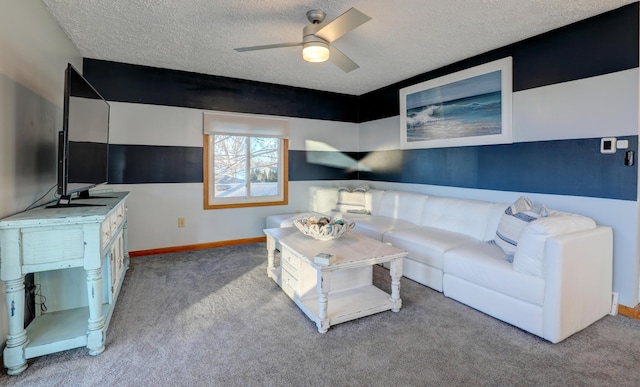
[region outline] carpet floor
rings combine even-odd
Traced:
[[[0,375],[0,385],[31,386],[86,386],[107,385],[130,386],[484,386],[637,386],[640,378],[640,321],[620,316],[608,316],[558,344],[553,344],[445,297],[440,293],[404,278],[401,282],[402,309],[399,313],[385,312],[334,326],[325,334],[319,334],[314,325],[266,274],[266,249],[263,243],[134,258],[128,271],[107,334],[105,352],[95,357],[89,356],[85,347],[31,359],[27,370],[17,376],[8,376],[5,368]],[[374,283],[386,291],[390,288],[387,270],[377,265],[374,269]]]

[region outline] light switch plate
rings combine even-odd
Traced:
[[[611,137],[609,138],[603,138],[601,139],[601,143],[600,152],[603,154],[612,154],[616,152],[616,150],[617,142],[615,137]]]

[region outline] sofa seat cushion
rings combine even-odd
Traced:
[[[544,301],[545,282],[542,278],[522,273],[513,269],[513,265],[504,259],[505,254],[498,246],[492,243],[477,242],[454,248],[444,252],[444,272],[448,274],[478,285],[532,304],[542,306]],[[444,291],[446,296],[446,287]]]
[[[475,239],[467,235],[437,228],[432,227],[422,226],[390,231],[384,234],[383,238],[383,242],[391,244],[407,251],[409,259],[435,267],[439,269],[443,269],[443,254],[450,249],[460,246],[476,242]]]
[[[347,214],[343,214],[345,218],[350,218],[354,220],[356,224],[353,230],[354,231],[370,238],[382,241],[383,234],[387,233],[388,231],[416,227],[416,225],[410,222],[404,220],[381,216],[360,216],[356,217],[348,213]]]

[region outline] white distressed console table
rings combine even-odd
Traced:
[[[8,334],[4,355],[4,364],[9,375],[17,375],[27,368],[27,359],[65,350],[86,346],[90,355],[98,355],[104,351],[105,335],[129,261],[127,249],[126,216],[126,204],[127,192],[108,192],[100,191],[95,198],[73,200],[73,204],[93,204],[98,206],[57,208],[40,207],[0,220],[0,278],[5,282],[8,323]],[[34,273],[35,283],[40,288],[39,293],[46,298],[47,312],[42,312],[36,307],[36,318],[24,329],[25,289],[24,280],[27,273]]]
[[[320,333],[324,333],[333,325],[388,310],[398,312],[403,304],[400,295],[400,281],[402,274],[402,259],[408,252],[350,231],[339,239],[328,241],[319,241],[302,234],[294,227],[268,229],[264,230],[267,237],[267,273],[310,319],[315,322]],[[390,263],[391,295],[373,285],[373,264]],[[326,266],[314,263],[313,257],[320,253],[331,253],[336,255],[336,262]],[[275,266],[275,251],[277,243],[281,245],[280,266]]]

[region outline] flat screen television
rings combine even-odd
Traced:
[[[56,206],[72,205],[71,199],[74,192],[78,198],[89,198],[89,189],[108,181],[108,155],[109,117],[110,107],[108,103],[82,75],[69,63],[65,72],[63,130],[59,133],[58,144],[57,177],[57,193],[60,197]]]

